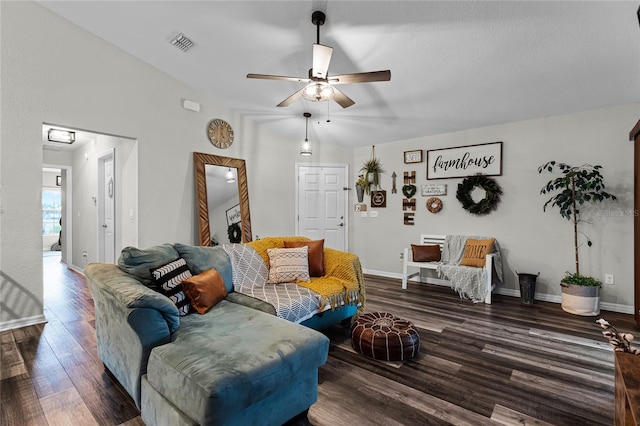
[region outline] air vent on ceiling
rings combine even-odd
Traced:
[[[171,44],[175,46],[185,52],[186,52],[192,47],[196,44],[190,39],[186,36],[184,34],[180,33],[175,37],[171,40]]]

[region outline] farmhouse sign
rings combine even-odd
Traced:
[[[462,177],[466,177],[480,173],[487,176],[500,176],[502,173],[502,141],[482,144],[465,146],[432,150],[427,150],[427,179],[438,179]]]

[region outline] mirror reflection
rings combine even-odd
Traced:
[[[198,213],[198,220],[200,245],[216,245],[220,244],[251,241],[251,229],[245,160],[194,152],[194,173],[196,189],[196,205]]]
[[[206,164],[205,169],[207,193],[207,199],[209,218],[209,226],[211,242],[213,246],[226,243],[241,243],[241,219],[237,178],[237,169],[235,168]]]

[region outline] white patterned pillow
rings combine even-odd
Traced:
[[[268,283],[274,284],[279,283],[285,283],[301,281],[308,282],[310,281],[308,262],[308,246],[296,248],[281,248],[267,249],[270,265],[269,270]]]
[[[180,316],[184,316],[190,313],[190,302],[183,290],[182,281],[192,276],[192,275],[183,257],[150,271],[154,281],[157,286],[157,291],[166,296],[175,304],[179,311]]]

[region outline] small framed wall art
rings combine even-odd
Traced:
[[[241,205],[237,204],[236,205],[226,210],[227,222],[228,226],[235,223],[239,223],[241,220],[240,206]]]
[[[447,184],[427,184],[425,185],[421,185],[421,196],[425,197],[427,196],[431,197],[432,196],[440,196],[447,195]]]
[[[371,207],[374,208],[381,208],[386,207],[386,190],[379,190],[377,191],[371,191]]]
[[[422,156],[422,150],[413,150],[411,151],[404,151],[404,163],[407,164],[416,163],[420,163],[423,161]]]

